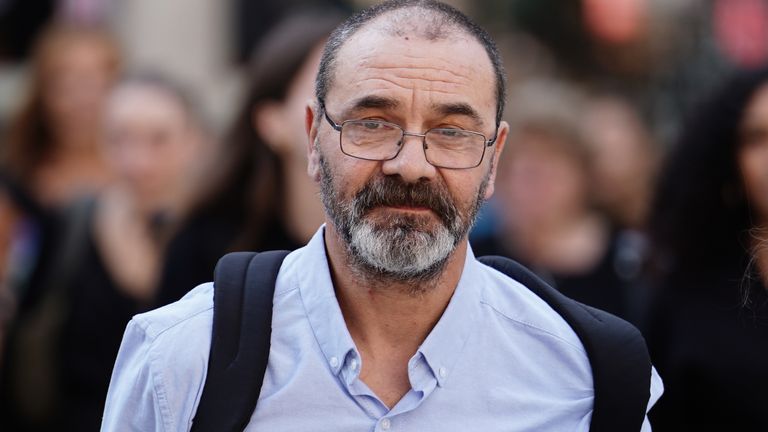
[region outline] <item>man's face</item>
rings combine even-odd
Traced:
[[[311,112],[310,124],[309,172],[321,182],[321,194],[329,221],[344,242],[354,263],[368,272],[401,281],[430,279],[439,274],[450,255],[465,238],[481,203],[493,193],[494,164],[506,136],[506,123],[499,128],[497,144],[487,150],[481,164],[475,168],[455,170],[434,167],[426,161],[421,137],[406,136],[396,158],[386,161],[367,161],[344,155],[339,146],[339,133],[321,118],[314,121],[323,112]],[[338,53],[335,71],[325,103],[329,115],[336,123],[356,119],[382,120],[396,124],[408,132],[422,133],[433,128],[455,128],[480,132],[490,139],[496,134],[495,120],[496,108],[495,81],[490,60],[481,45],[469,37],[457,36],[453,39],[429,41],[413,36],[390,36],[374,29],[362,30],[345,43]]]

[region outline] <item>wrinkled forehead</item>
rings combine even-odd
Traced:
[[[489,56],[481,43],[473,36],[455,24],[441,21],[439,17],[418,14],[408,15],[406,10],[386,14],[371,21],[345,41],[338,51],[329,86],[329,94],[355,86],[362,80],[387,79],[389,71],[399,78],[411,81],[389,82],[396,86],[406,85],[427,86],[432,90],[465,93],[478,97],[495,109],[496,87],[494,70]]]

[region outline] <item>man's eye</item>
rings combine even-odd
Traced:
[[[382,126],[380,122],[363,122],[362,124],[365,129],[370,130],[375,130],[381,128],[381,126]]]
[[[436,131],[439,136],[446,138],[453,138],[462,137],[466,135],[463,130],[457,129],[437,129]]]

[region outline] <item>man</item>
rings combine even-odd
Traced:
[[[493,193],[496,164],[508,133],[508,124],[500,121],[504,97],[504,80],[497,51],[487,34],[454,9],[429,1],[400,1],[378,5],[351,18],[333,33],[325,49],[317,79],[316,98],[307,109],[309,174],[319,182],[327,220],[307,246],[289,255],[282,264],[275,288],[269,364],[250,425],[260,430],[293,431],[325,430],[344,431],[379,430],[588,431],[593,399],[592,375],[584,347],[570,326],[544,302],[519,283],[476,261],[466,239],[481,203]],[[200,286],[174,305],[133,318],[127,329],[110,388],[103,426],[104,430],[188,430],[205,380],[212,321],[212,285]],[[655,374],[649,378],[652,405],[661,393],[661,382]]]

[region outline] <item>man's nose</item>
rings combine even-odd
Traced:
[[[430,180],[434,178],[437,172],[435,167],[427,161],[424,146],[424,138],[421,136],[405,135],[400,145],[403,146],[396,157],[390,160],[384,161],[382,165],[382,172],[386,175],[399,175],[406,182],[411,183],[415,183],[424,179]]]

